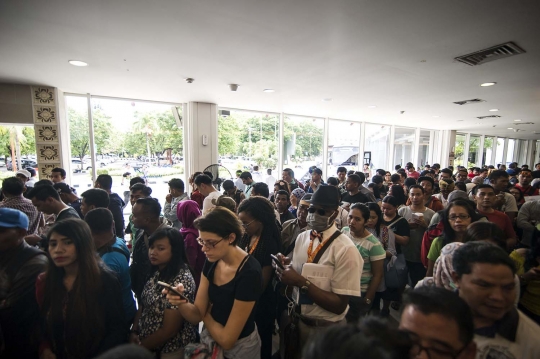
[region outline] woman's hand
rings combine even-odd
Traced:
[[[166,299],[170,302],[171,305],[178,306],[187,303],[187,301],[174,293],[166,288],[162,290],[162,293],[166,295]],[[174,289],[178,292],[182,294],[184,293],[185,289],[182,283],[181,283]]]

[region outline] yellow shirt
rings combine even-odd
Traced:
[[[528,310],[536,315],[540,315],[540,281],[530,281],[526,287],[523,295],[519,303],[524,306]],[[510,254],[510,258],[514,261],[517,270],[516,274],[519,276],[525,273],[524,263],[525,265],[525,256],[516,250],[515,250]]]

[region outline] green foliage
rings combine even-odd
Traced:
[[[90,149],[89,126],[87,116],[71,108],[68,108],[68,115],[70,130],[70,143],[72,156],[82,160],[85,156],[90,154]],[[94,136],[97,154],[103,154],[115,152],[117,139],[112,132],[112,123],[111,118],[98,109],[92,113],[94,128]]]
[[[0,126],[0,157],[11,158],[12,151],[11,144],[15,142],[15,137],[18,137],[20,152],[21,156],[36,154],[35,137],[34,127],[30,126]],[[15,149],[13,149],[13,153],[15,153]]]
[[[474,158],[475,162],[472,162],[474,153],[477,153],[478,156],[483,156],[484,150],[487,148],[492,148],[493,144],[493,137],[485,137],[484,142],[484,147],[479,149],[480,141],[480,137],[472,136],[470,137],[469,150],[469,157],[466,165],[462,164],[464,163],[463,155],[464,157],[465,135],[456,135],[455,154],[455,161],[454,165],[456,166],[460,165],[468,168],[476,166],[476,162],[480,159]]]

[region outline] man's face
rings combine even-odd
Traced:
[[[52,203],[53,199],[51,198],[47,198],[46,200],[42,201],[34,197],[31,200],[33,204],[36,208],[37,210],[46,214],[49,215],[54,213],[54,211]]]
[[[319,183],[318,182],[320,181],[321,177],[321,175],[315,172],[313,172],[311,177],[313,182]]]
[[[275,203],[277,210],[281,213],[282,213],[287,210],[288,206],[289,206],[288,203],[289,202],[286,195],[280,194],[275,197]]]
[[[208,185],[202,183],[199,185],[198,186],[199,191],[203,196],[207,197],[210,192],[209,191]]]
[[[536,164],[535,168],[537,169],[535,170],[540,170],[540,163],[538,164]]]
[[[474,342],[468,343],[463,343],[460,339],[460,332],[457,322],[437,313],[426,314],[417,309],[414,305],[407,305],[402,312],[399,329],[408,332],[415,342],[424,348],[415,358],[430,359],[446,358],[467,359],[474,359],[476,352]],[[471,347],[462,351],[463,347],[468,344]],[[459,356],[454,355],[462,350]]]
[[[495,202],[496,198],[495,192],[490,188],[480,188],[477,192],[475,197],[475,201],[479,206],[488,208],[492,208]]]
[[[10,228],[0,227],[0,253],[7,251],[16,247],[20,244],[19,239],[22,239],[26,234],[26,230],[18,228]]]
[[[450,179],[451,179],[451,174],[442,172],[441,171],[439,179],[441,180]]]
[[[23,182],[25,185],[26,181],[27,183],[29,179],[23,175],[21,174],[16,174],[16,178],[17,178]]]
[[[480,173],[478,169],[474,169],[473,172],[474,176],[476,176],[480,175]]]
[[[307,217],[308,213],[309,203],[301,201],[299,207],[298,205],[297,214],[297,218],[302,222],[306,222]]]
[[[55,183],[59,183],[63,181],[65,178],[66,177],[62,177],[61,173],[57,172],[51,172],[51,178],[50,176],[51,181]]]
[[[139,190],[140,191],[131,192],[130,197],[130,202],[133,208],[133,205],[134,207],[136,201],[141,198],[146,198],[146,197],[143,193],[143,192]]]
[[[522,187],[528,187],[532,181],[533,178],[532,175],[531,171],[527,170],[523,170],[518,177],[519,183]]]
[[[354,181],[350,179],[347,179],[345,183],[345,189],[349,192],[354,192],[359,188],[359,184]]]
[[[182,195],[182,192],[180,190],[175,188],[169,187],[169,193],[170,193],[172,197],[180,197],[178,196]]]
[[[338,179],[340,183],[344,181],[345,181],[347,172],[346,171],[344,172],[339,172],[337,173]]]
[[[487,170],[485,171],[480,172],[479,176],[483,178],[483,179],[487,178],[488,172]]]
[[[147,217],[145,215],[143,206],[139,204],[135,204],[133,207],[132,212],[132,220],[133,224],[136,228],[143,229],[145,228],[145,225],[147,221]]]
[[[426,196],[430,196],[432,194],[433,188],[433,187],[430,181],[424,180],[419,184],[424,188],[424,189]]]
[[[460,278],[454,278],[459,289],[459,294],[469,305],[475,317],[491,320],[499,320],[508,312],[512,309],[516,296],[516,290],[513,273],[508,266],[500,264],[478,263],[474,263],[470,274],[465,274]]]
[[[86,216],[87,213],[93,209],[97,208],[93,205],[89,205],[86,201],[84,197],[82,197],[81,202],[81,207],[80,205],[81,213],[84,215],[82,216]]]
[[[456,181],[459,182],[464,182],[468,177],[466,171],[459,171],[456,176]]]
[[[409,197],[413,205],[419,205],[423,204],[424,200],[424,193],[418,188],[411,188],[411,189],[409,192]]]
[[[292,180],[291,176],[290,176],[288,171],[283,171],[282,174],[282,179],[287,182],[289,183],[293,181]]]
[[[500,177],[494,181],[490,181],[495,190],[500,191],[504,191],[508,187],[509,181],[509,177]]]

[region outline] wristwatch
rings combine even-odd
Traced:
[[[310,281],[306,279],[305,284],[300,288],[300,292],[303,294],[307,294],[308,293],[309,285],[311,285],[311,282]]]
[[[364,300],[367,305],[370,305],[372,302],[369,298],[365,297]]]

